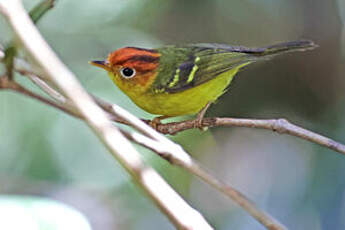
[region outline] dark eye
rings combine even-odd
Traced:
[[[131,78],[136,74],[135,69],[127,67],[123,68],[120,70],[121,75],[125,78]]]

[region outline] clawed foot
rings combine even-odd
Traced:
[[[203,118],[204,117],[199,118],[198,116],[194,121],[194,128],[198,128],[199,130],[204,131],[204,128],[202,124]]]
[[[209,107],[211,103],[210,101],[209,103],[207,103],[205,107],[198,113],[197,117],[194,121],[194,127],[200,129],[202,131],[206,131],[207,129],[207,127],[203,127],[203,119],[207,110]]]
[[[157,130],[157,127],[162,124],[161,121],[162,120],[168,118],[168,116],[159,116],[157,117],[156,117],[151,121],[149,123],[152,128],[156,130]]]
[[[207,110],[211,104],[213,102],[208,102],[205,107],[198,113],[197,117],[194,121],[194,128],[197,128],[203,131],[207,130],[207,127],[204,127],[203,124],[203,119]],[[164,116],[160,116],[156,117],[149,122],[149,124],[153,129],[157,130],[158,126],[162,124],[161,121],[162,120],[170,117],[171,116],[162,115]]]
[[[194,128],[197,128],[201,131],[205,131],[209,128],[208,127],[204,127],[203,124],[203,120],[204,116],[199,116],[199,113],[197,117],[194,121]]]

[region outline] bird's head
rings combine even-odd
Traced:
[[[109,54],[107,59],[103,61],[91,61],[90,64],[100,67],[108,71],[110,77],[119,88],[127,94],[136,93],[143,93],[150,87],[158,73],[158,68],[159,64],[160,56],[159,52],[155,50],[138,48],[134,47],[126,47],[117,50]]]

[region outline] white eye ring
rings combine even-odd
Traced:
[[[120,72],[122,76],[123,77],[128,79],[134,77],[136,73],[135,69],[133,68],[125,67],[121,69]]]

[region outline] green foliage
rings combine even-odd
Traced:
[[[2,218],[0,225],[0,229],[24,229],[47,230],[64,230],[68,229],[91,230],[90,224],[82,214],[76,210],[62,203],[47,199],[31,196],[6,196],[0,195],[0,211]]]
[[[46,12],[52,8],[53,8],[56,1],[54,0],[45,0],[43,1],[32,9],[29,13],[29,14],[31,18],[35,24],[39,21]]]
[[[12,44],[10,44],[7,48],[6,46],[5,52],[4,63],[6,68],[7,76],[10,79],[12,79],[13,75],[14,59],[16,55],[17,52],[15,46]]]

